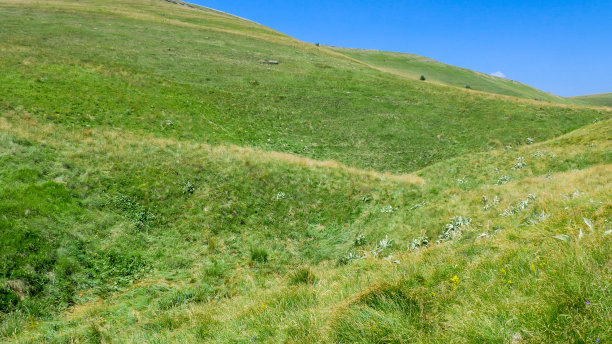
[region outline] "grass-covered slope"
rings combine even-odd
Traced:
[[[298,154],[321,160],[333,159],[352,166],[402,173],[415,170],[445,159],[498,146],[523,144],[526,137],[543,140],[562,134],[606,115],[591,110],[518,101],[410,80],[377,70],[330,50],[303,43],[247,21],[208,10],[201,10],[157,0],[135,0],[113,1],[88,0],[84,1],[5,1],[0,4],[0,110],[25,110],[44,120],[67,126],[86,127],[111,127],[150,133],[160,137],[177,138],[215,144],[224,142]],[[266,59],[278,60],[278,66],[259,62]]]
[[[612,93],[604,93],[602,94],[598,94],[583,96],[572,97],[568,98],[575,101],[586,105],[597,106],[603,106],[612,107]]]
[[[530,99],[561,103],[571,103],[567,99],[542,91],[521,83],[508,79],[485,74],[467,69],[445,64],[426,57],[410,54],[372,50],[329,47],[333,50],[351,57],[384,71],[415,80],[419,80],[421,75],[425,76],[426,81],[486,92]]]
[[[610,338],[611,234],[612,119],[608,110],[530,102],[415,81],[377,70],[330,50],[309,45],[247,21],[210,10],[162,1],[11,1],[0,4],[0,342],[226,343],[277,342],[297,343],[506,342],[600,342]],[[259,59],[276,59],[279,65],[261,64]]]
[[[0,332],[5,341],[26,342],[54,341],[165,342],[363,342],[506,342],[520,338],[526,342],[589,342],[610,337],[611,237],[611,120],[599,122],[554,140],[511,150],[496,150],[436,164],[412,176],[384,175],[292,156],[227,146],[217,147],[101,129],[66,129],[54,124],[45,124],[25,113],[7,113],[2,122],[2,231],[3,297],[10,312],[2,314]],[[71,306],[67,313],[48,316]]]

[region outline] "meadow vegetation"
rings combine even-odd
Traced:
[[[4,1],[0,6],[0,340],[4,342],[229,343],[467,343],[603,343],[612,338],[611,256],[612,224],[612,111],[603,109],[494,95],[433,83],[428,74],[425,82],[375,68],[343,51],[300,42],[267,28],[212,10],[153,0],[89,1]],[[263,59],[279,60],[279,65],[258,62]]]
[[[612,93],[605,93],[601,94],[596,94],[584,96],[570,97],[576,103],[594,106],[601,106],[612,107]]]
[[[424,80],[423,77],[430,82],[497,94],[518,97],[535,100],[569,104],[573,103],[572,99],[568,99],[548,93],[509,79],[490,75],[442,63],[427,57],[412,54],[362,49],[353,49],[334,47],[328,48],[366,63],[374,68],[406,78]],[[602,104],[589,104],[593,105],[604,105]]]

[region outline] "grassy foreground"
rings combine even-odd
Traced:
[[[612,120],[603,121],[552,141],[513,150],[504,150],[464,157],[434,165],[413,176],[384,175],[294,157],[229,146],[217,147],[149,137],[135,137],[124,131],[67,130],[37,122],[24,114],[9,114],[2,121],[3,137],[3,169],[2,212],[3,244],[2,259],[12,276],[3,290],[24,299],[2,318],[1,335],[19,342],[57,341],[164,342],[408,342],[506,342],[519,337],[528,342],[590,342],[610,336],[610,268],[610,179],[612,168],[610,159]],[[68,308],[70,312],[51,317],[47,313]]]
[[[0,341],[20,343],[195,343],[482,343],[607,343],[612,337],[612,259],[612,153],[612,122],[610,110],[553,104],[484,94],[409,79],[378,70],[331,50],[302,43],[267,28],[214,11],[157,1],[5,1],[0,4],[0,234]],[[259,63],[262,58],[279,59],[279,66]]]

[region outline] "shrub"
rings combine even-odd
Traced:
[[[467,89],[471,89],[471,86],[470,85],[466,85],[465,88]]]
[[[17,305],[19,299],[18,295],[8,288],[0,287],[0,313],[7,313],[12,311]]]
[[[424,75],[421,75],[420,78],[421,81],[425,81],[426,79]]]

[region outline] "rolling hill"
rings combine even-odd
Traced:
[[[597,342],[611,337],[611,259],[612,110],[526,99],[414,80],[343,51],[301,42],[261,25],[217,11],[179,2],[151,0],[21,1],[0,1],[0,271],[0,341],[11,343],[66,342],[163,343],[298,343]]]
[[[581,103],[586,105],[599,106],[603,106],[612,107],[612,93],[604,93],[602,94],[598,94],[583,96],[571,97],[569,98],[573,100]]]
[[[426,81],[447,85],[498,94],[537,100],[562,103],[572,103],[569,100],[534,88],[524,84],[505,78],[490,75],[442,63],[426,57],[410,54],[372,50],[330,47],[330,49],[354,58],[380,70],[415,80],[419,79],[421,75],[425,76]]]

